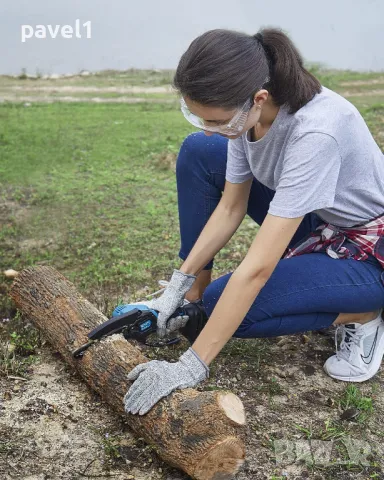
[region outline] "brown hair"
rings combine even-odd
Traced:
[[[257,91],[263,87],[268,90],[277,106],[286,105],[290,113],[294,113],[311,100],[321,89],[321,84],[311,73],[304,68],[302,57],[290,39],[280,30],[271,28],[261,30],[258,34],[253,36],[229,30],[220,29],[210,30],[193,40],[186,52],[181,56],[174,78],[173,85],[183,95],[200,104],[215,106],[230,110],[241,106],[248,98],[252,98]]]

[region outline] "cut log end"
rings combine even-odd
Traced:
[[[226,392],[225,394],[221,394],[218,399],[218,403],[225,413],[227,417],[238,425],[246,425],[246,419],[244,406],[239,397],[232,393]]]
[[[194,478],[201,480],[230,480],[236,474],[244,462],[245,454],[244,444],[235,437],[230,437],[217,444],[202,458],[194,472]]]

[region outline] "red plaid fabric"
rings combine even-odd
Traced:
[[[291,248],[288,248],[282,258],[286,259],[295,256],[313,252],[325,252],[331,257],[336,259],[345,258],[352,258],[358,260],[366,260],[369,254],[375,256],[384,269],[384,213],[366,223],[347,228],[337,227],[329,223],[325,223],[318,226],[315,231],[310,233]]]

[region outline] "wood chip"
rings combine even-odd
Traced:
[[[16,278],[18,276],[18,272],[12,269],[9,269],[4,271],[4,275],[8,278]]]
[[[7,379],[16,380],[27,381],[27,379],[22,377],[12,376],[7,376]]]

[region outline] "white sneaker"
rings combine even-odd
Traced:
[[[338,326],[335,333],[336,354],[327,359],[323,367],[326,373],[333,378],[343,381],[356,382],[362,382],[368,380],[376,374],[380,367],[384,352],[384,323],[381,317],[382,311],[381,309],[379,315],[373,320],[364,324],[354,323]],[[341,331],[342,337],[339,351],[337,342],[339,329]]]

